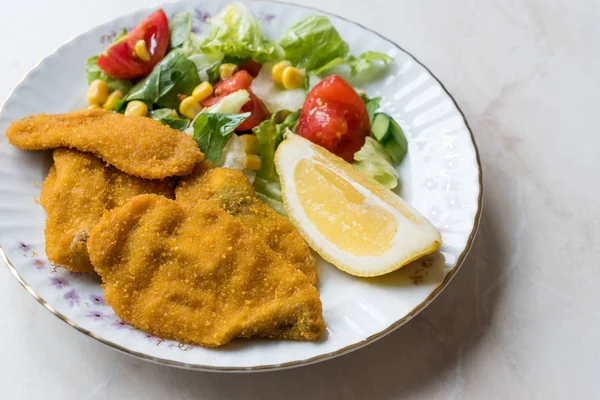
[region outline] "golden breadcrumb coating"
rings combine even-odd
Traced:
[[[229,182],[219,177],[229,176],[228,172],[213,172],[200,179],[207,179],[206,186],[183,180],[181,196],[174,201],[155,195],[136,196],[120,207],[108,212],[94,228],[87,243],[89,254],[96,271],[102,277],[106,300],[121,318],[138,328],[165,338],[211,347],[223,345],[235,338],[260,337],[299,340],[317,340],[325,330],[319,294],[311,279],[285,258],[285,253],[278,254],[265,239],[263,228],[252,228],[250,221],[260,224],[258,214],[245,215],[240,203],[229,197]],[[242,197],[253,203],[252,191],[246,179],[240,190],[250,190]],[[229,177],[241,183],[242,173],[236,172]],[[223,207],[225,197],[236,205]],[[218,189],[222,187],[228,195],[221,197]],[[194,181],[198,176],[187,178]]]
[[[91,154],[68,149],[56,149],[53,154],[54,163],[42,187],[41,202],[48,215],[45,231],[46,243],[46,253],[50,261],[64,266],[73,272],[93,272],[94,270],[90,262],[86,246],[87,239],[92,228],[102,216],[104,211],[122,204],[125,200],[140,194],[155,193],[173,197],[174,183],[169,179],[153,181],[130,176],[106,165]]]
[[[147,117],[126,116],[100,109],[74,111],[64,114],[51,115],[43,114],[27,117],[12,123],[6,132],[9,142],[15,146],[25,150],[40,150],[66,147],[92,153],[107,163],[128,174],[148,179],[161,179],[172,176],[181,176],[191,173],[195,164],[204,158],[193,138],[186,134]]]
[[[180,183],[175,191],[178,202],[185,201],[194,202],[200,199],[209,199],[216,200],[225,211],[239,219],[254,235],[258,237],[272,249],[305,274],[314,285],[317,281],[317,271],[314,257],[311,253],[310,248],[293,225],[286,219],[277,213],[269,206],[256,197],[255,193],[247,178],[238,171],[222,168],[210,169],[208,163],[199,163],[192,174]]]

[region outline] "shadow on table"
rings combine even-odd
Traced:
[[[181,370],[144,363],[127,357],[123,360],[140,373],[140,378],[160,381],[161,386],[170,392],[169,386],[183,398],[243,398],[258,399],[285,398],[293,399],[322,398],[360,398],[364,397],[382,399],[403,397],[422,392],[429,386],[444,384],[451,387],[462,379],[459,373],[464,361],[472,354],[481,350],[479,343],[486,333],[493,317],[495,305],[502,294],[502,269],[507,263],[508,251],[503,248],[490,217],[494,211],[484,207],[479,234],[469,255],[461,269],[446,289],[429,307],[407,324],[391,334],[371,345],[342,357],[310,366],[277,372],[254,374],[218,374]]]

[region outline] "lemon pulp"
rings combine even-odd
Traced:
[[[351,183],[344,179],[336,172],[321,164],[307,159],[299,160],[294,173],[297,192],[300,202],[308,217],[322,234],[332,243],[340,249],[357,256],[375,256],[383,254],[391,249],[397,230],[397,221],[393,214],[381,206],[370,203]]]

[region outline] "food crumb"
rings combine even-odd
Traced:
[[[33,202],[36,204],[40,204],[40,202],[38,198],[36,197],[34,197]]]

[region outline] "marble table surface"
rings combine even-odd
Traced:
[[[600,3],[592,0],[569,1],[565,0],[421,0],[294,0],[301,3],[334,12],[373,28],[408,49],[439,77],[459,103],[471,125],[480,150],[484,171],[485,200],[481,225],[473,250],[457,276],[435,302],[407,325],[374,344],[343,357],[308,367],[265,374],[229,375],[185,371],[147,363],[116,352],[74,330],[42,307],[22,288],[5,267],[0,268],[0,399],[277,399],[285,397],[291,399],[584,399],[600,398],[600,314],[594,309],[600,305],[600,178],[600,116],[597,93],[600,86]],[[0,97],[4,99],[18,80],[42,57],[67,40],[94,25],[149,4],[154,0],[24,0],[2,2],[0,30]]]

